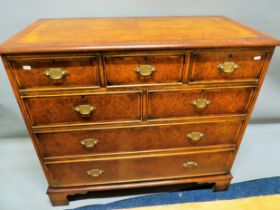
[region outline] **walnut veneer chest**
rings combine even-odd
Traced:
[[[214,190],[226,190],[232,177],[230,170],[251,114],[275,47],[280,44],[278,40],[249,28],[224,17],[156,17],[154,18],[103,18],[81,19],[49,19],[37,21],[2,44],[0,48],[2,59],[36,151],[49,184],[48,194],[53,205],[68,204],[67,196],[94,191],[189,183],[215,183]]]

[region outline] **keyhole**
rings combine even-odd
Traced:
[[[144,57],[144,63],[147,64],[148,62],[148,57]]]
[[[86,96],[81,96],[81,99],[82,103],[86,103],[87,101],[87,100]]]

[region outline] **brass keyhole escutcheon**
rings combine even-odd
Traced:
[[[239,66],[239,65],[233,62],[226,61],[228,62],[223,62],[223,63],[218,65],[217,68],[221,71],[225,73],[231,73],[240,67]]]
[[[96,111],[96,107],[93,106],[89,104],[82,104],[80,105],[79,105],[75,107],[74,108],[75,112],[76,111],[84,117],[88,117],[95,109]]]
[[[209,105],[211,102],[211,101],[204,98],[200,98],[193,100],[191,103],[191,104],[200,109],[206,108],[208,104]]]
[[[60,80],[69,73],[68,72],[66,69],[62,68],[49,68],[45,70],[44,73],[45,75],[51,79],[57,81],[55,80]]]
[[[86,173],[90,176],[94,178],[96,178],[103,174],[104,172],[104,170],[100,169],[91,169],[86,172]]]
[[[137,67],[135,71],[140,75],[146,77],[144,76],[149,76],[156,71],[156,67],[153,67],[155,66],[144,64],[146,65],[141,65]]]
[[[199,132],[193,132],[189,133],[185,136],[190,139],[191,142],[197,142],[205,135],[203,133]]]
[[[188,169],[195,168],[198,166],[197,162],[191,161],[186,161],[188,162],[184,162],[182,165],[183,167]]]
[[[99,141],[98,139],[90,138],[86,138],[88,139],[84,139],[80,141],[80,144],[84,146],[85,148],[90,149],[94,148],[99,142]]]

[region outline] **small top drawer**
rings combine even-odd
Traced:
[[[12,60],[11,63],[14,74],[17,82],[20,89],[32,89],[72,87],[80,87],[84,86],[91,87],[98,87],[100,86],[98,70],[98,61],[97,57],[88,56],[82,57],[71,57],[67,58],[57,57],[27,58],[29,59]]]
[[[191,62],[189,80],[190,83],[203,83],[237,81],[241,82],[256,81],[258,80],[265,60],[267,56],[268,52],[258,51],[226,51],[212,52],[208,52],[200,51],[202,52],[193,53],[191,57]]]
[[[107,82],[107,86],[126,86],[133,85],[137,86],[146,85],[174,84],[182,84],[183,71],[185,54],[176,54],[156,55],[147,55],[105,55],[104,60],[106,78]]]

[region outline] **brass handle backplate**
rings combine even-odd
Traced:
[[[86,172],[86,173],[90,176],[94,178],[96,178],[103,174],[104,172],[104,170],[100,169],[91,169]]]
[[[191,103],[196,107],[200,109],[203,109],[204,108],[211,103],[211,101],[204,98],[200,98],[193,100]]]
[[[80,141],[80,144],[87,148],[88,149],[94,148],[99,142],[99,140],[92,138],[86,138],[88,139],[84,139]]]
[[[185,168],[194,168],[198,166],[197,162],[191,161],[186,161],[188,162],[185,162],[181,165]]]
[[[137,67],[135,71],[140,75],[143,76],[149,76],[154,72],[156,71],[156,67],[153,67],[155,66],[144,64],[146,65],[141,65]]]
[[[77,106],[73,109],[76,111],[84,117],[87,117],[97,108],[93,106],[88,104],[82,104]]]
[[[189,133],[185,136],[190,139],[191,142],[196,142],[200,140],[204,135],[203,133],[199,132],[193,132]]]
[[[231,73],[240,67],[239,66],[239,65],[233,62],[223,62],[223,63],[218,65],[217,68],[221,71],[225,73]]]
[[[68,74],[68,71],[66,69],[62,68],[49,68],[45,70],[44,73],[46,76],[53,80],[59,80],[61,79]]]

